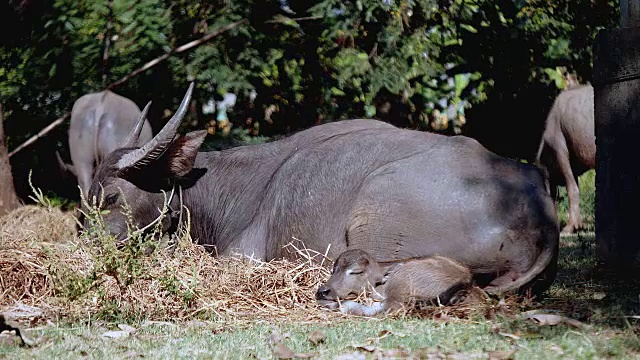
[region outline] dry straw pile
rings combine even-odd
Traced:
[[[19,208],[0,218],[0,306],[11,305],[19,301],[32,305],[37,303],[44,299],[53,295],[53,286],[52,279],[47,268],[52,259],[50,249],[59,249],[58,253],[64,253],[64,244],[74,237],[75,231],[75,221],[73,217],[63,213],[59,209],[28,205]]]
[[[169,249],[156,249],[149,254],[142,251],[120,250],[106,246],[96,246],[76,234],[74,217],[55,208],[42,206],[24,206],[0,219],[0,311],[11,311],[11,309],[37,307],[46,318],[62,318],[70,321],[88,318],[123,319],[179,320],[193,318],[215,319],[219,321],[323,321],[340,315],[317,308],[314,297],[315,289],[329,277],[323,255],[288,245],[298,258],[294,261],[280,260],[264,263],[238,257],[212,257],[203,247],[193,244],[187,236],[181,238]]]
[[[77,236],[74,216],[47,205],[41,206],[24,206],[0,218],[0,311],[17,320],[38,318],[71,321],[85,320],[89,318],[115,321],[207,319],[236,325],[257,322],[318,322],[335,321],[347,316],[319,308],[315,300],[315,290],[328,279],[330,260],[323,255],[303,248],[300,242],[287,244],[288,250],[297,260],[274,260],[266,263],[238,257],[214,257],[201,246],[193,244],[188,235],[179,236],[169,247],[154,246],[158,242],[143,243],[139,246],[116,249],[112,240]],[[434,318],[467,317],[472,312],[493,311],[494,305],[479,308],[432,308],[416,313],[415,309],[399,315],[425,316]]]

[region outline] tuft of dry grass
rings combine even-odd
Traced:
[[[53,258],[50,249],[57,248],[56,253],[64,253],[69,241],[73,239],[76,232],[74,217],[55,208],[48,208],[32,205],[25,205],[0,218],[0,307],[19,302],[21,306],[41,304],[43,299],[53,294],[53,284],[47,266]]]
[[[314,295],[318,286],[328,279],[329,272],[322,264],[325,260],[324,255],[290,245],[299,255],[297,260],[278,260],[263,262],[240,257],[214,257],[201,246],[192,243],[188,236],[181,236],[173,246],[155,250],[136,259],[135,268],[123,270],[134,273],[126,283],[105,265],[109,260],[125,258],[127,249],[118,250],[113,247],[98,248],[90,239],[75,236],[75,221],[73,216],[57,209],[40,206],[24,206],[0,219],[0,289],[0,310],[10,311],[32,306],[43,310],[47,317],[63,318],[70,321],[85,319],[89,316],[95,319],[140,318],[155,320],[180,320],[192,318],[214,318],[220,321],[306,321],[325,320],[334,315],[317,307]]]
[[[18,244],[22,244],[30,242],[64,242],[73,238],[76,233],[76,220],[72,213],[66,213],[57,208],[32,205],[24,205],[0,217],[0,247],[10,246],[9,242],[14,242]]]

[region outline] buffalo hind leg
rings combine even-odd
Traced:
[[[554,155],[556,159],[558,167],[561,172],[566,184],[569,206],[568,218],[567,223],[560,233],[564,234],[570,234],[581,227],[582,221],[579,204],[579,191],[577,179],[574,175],[570,164],[569,155],[565,142],[562,140],[562,145],[558,148],[554,148]]]
[[[491,281],[488,285],[482,289],[490,293],[494,290],[498,288],[503,288],[510,285],[515,281],[524,273],[512,269],[499,275]]]

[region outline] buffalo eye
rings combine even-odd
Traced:
[[[115,204],[117,200],[119,195],[118,193],[108,195],[105,199],[105,205],[108,206]]]

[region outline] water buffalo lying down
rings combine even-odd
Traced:
[[[126,138],[136,124],[136,120],[141,114],[139,107],[130,99],[107,90],[84,95],[76,100],[72,109],[69,132],[69,149],[73,165],[64,164],[60,156],[56,153],[59,164],[62,168],[71,171],[77,178],[82,192],[86,196],[92,181],[94,170],[104,157],[127,142]],[[140,135],[134,145],[144,144],[153,138],[150,124],[145,120]]]
[[[110,232],[121,239],[126,237],[126,218],[120,210],[126,198],[134,220],[140,228],[155,221],[166,194],[177,188],[171,202],[171,209],[179,209],[180,200],[190,210],[192,220],[191,235],[195,240],[222,255],[239,253],[263,260],[289,256],[283,246],[296,238],[301,239],[307,248],[322,252],[330,245],[329,257],[334,257],[350,248],[364,249],[377,258],[389,260],[438,254],[457,260],[469,267],[475,275],[484,275],[490,279],[489,289],[494,292],[530,288],[536,293],[546,289],[555,278],[559,237],[558,221],[553,202],[545,186],[545,180],[538,168],[495,155],[470,138],[460,136],[452,137],[398,128],[376,120],[346,120],[319,125],[278,141],[215,152],[197,152],[207,133],[198,130],[176,138],[176,131],[187,109],[193,87],[192,83],[178,110],[161,131],[141,148],[127,147],[112,152],[99,166],[90,189],[90,198],[104,196],[103,209],[109,210],[104,219]],[[163,222],[164,230],[171,227],[172,219]]]
[[[331,276],[326,283],[318,288],[316,297],[320,305],[329,308],[340,306],[340,310],[344,313],[371,316],[384,311],[392,311],[414,303],[428,303],[437,301],[443,305],[455,304],[465,300],[465,293],[472,288],[472,274],[468,268],[456,261],[446,257],[436,256],[398,260],[389,262],[379,262],[365,251],[358,249],[350,249],[341,254],[334,262]],[[372,297],[382,301],[369,306],[346,299],[353,295],[357,296],[364,291],[372,292]]]

